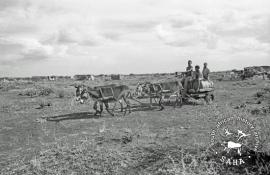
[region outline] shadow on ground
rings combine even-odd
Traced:
[[[95,115],[94,112],[80,112],[78,113],[73,113],[61,115],[49,117],[46,118],[47,121],[52,121],[57,122],[65,120],[69,120],[84,119],[99,118],[100,116]]]
[[[58,122],[66,120],[70,120],[87,119],[97,119],[103,117],[107,117],[105,118],[111,117],[124,116],[124,112],[121,112],[120,109],[116,109],[114,112],[115,116],[111,116],[108,112],[104,110],[101,116],[99,115],[95,115],[95,112],[80,112],[67,114],[54,116],[44,118],[48,121],[57,122]],[[156,106],[149,107],[151,106],[132,106],[131,109],[131,113],[137,111],[147,111],[156,110],[160,108]],[[127,110],[126,115],[130,114],[129,113]]]

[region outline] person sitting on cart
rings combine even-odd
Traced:
[[[195,68],[195,72],[194,70],[193,75],[192,86],[196,93],[197,91],[198,93],[200,86],[200,80],[202,79],[202,75],[200,71],[200,66],[196,65]]]
[[[190,59],[188,62],[188,67],[186,67],[186,69],[185,76],[183,80],[184,80],[184,90],[183,95],[185,96],[188,90],[188,86],[192,79],[193,71],[192,61]]]
[[[205,80],[209,80],[209,75],[210,71],[208,67],[206,66],[208,65],[205,61],[203,71],[202,72],[204,81]]]

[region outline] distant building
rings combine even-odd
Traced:
[[[48,76],[48,80],[51,81],[55,81],[56,80],[56,76],[52,75],[53,76]]]
[[[120,74],[112,74],[111,76],[111,80],[120,80],[121,78]]]
[[[98,74],[100,75],[95,75],[96,78],[101,79],[105,79],[106,75],[102,74]]]
[[[67,80],[71,79],[71,76],[56,76],[56,78],[55,76],[56,80]]]
[[[67,80],[71,79],[71,76],[60,76],[50,75],[52,76],[48,76],[48,80],[50,81],[63,80]]]
[[[73,79],[74,78],[76,80],[91,80],[92,81],[96,78],[92,75],[88,74],[86,75],[74,75]]]
[[[17,77],[13,78],[13,80],[20,81],[20,80],[23,81],[31,81],[31,77]]]
[[[48,76],[32,76],[31,79],[33,81],[41,81],[48,80]]]
[[[9,81],[9,78],[7,77],[0,77],[0,81],[3,82]]]
[[[265,77],[268,73],[269,71],[270,73],[270,66],[254,66],[250,67],[245,67],[244,70],[244,78],[250,78],[256,75],[257,76],[262,76],[264,80],[265,78]]]

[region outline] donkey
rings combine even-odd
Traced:
[[[182,93],[183,88],[180,82],[176,81],[168,81],[166,82],[157,83],[153,83],[147,82],[142,84],[138,84],[137,88],[136,89],[136,94],[139,95],[143,95],[145,98],[146,96],[150,98],[150,105],[152,105],[152,99],[158,98],[159,100],[158,105],[159,103],[160,109],[161,110],[163,110],[164,109],[163,102],[164,97],[167,96],[171,97],[174,96],[176,97],[176,101],[174,105],[175,108],[177,104],[182,104],[181,91]]]
[[[126,105],[125,111],[124,112],[124,116],[126,113],[128,108],[130,114],[131,110],[130,103],[128,99],[128,98],[131,94],[128,86],[124,85],[107,85],[105,86],[98,86],[93,88],[91,87],[79,86],[75,86],[76,90],[76,101],[80,101],[82,104],[89,97],[91,97],[95,102],[93,106],[93,108],[95,111],[95,115],[102,114],[103,110],[103,104],[104,104],[107,111],[110,115],[114,116],[114,114],[109,108],[109,103],[114,103],[115,105],[118,101],[121,105],[121,112],[123,112],[123,106],[122,101],[124,101]],[[98,110],[98,103],[99,105],[100,110]]]

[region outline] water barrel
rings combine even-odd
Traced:
[[[197,90],[198,88],[199,85],[199,92],[208,92],[214,90],[214,83],[212,81],[208,80],[199,80],[199,82],[197,81],[193,81],[192,86],[193,91]]]

